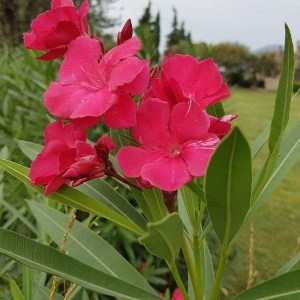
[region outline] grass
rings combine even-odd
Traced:
[[[292,169],[274,193],[269,198],[267,202],[258,212],[252,220],[254,228],[254,259],[253,263],[255,271],[258,272],[255,278],[254,285],[272,277],[281,266],[290,259],[297,249],[297,240],[300,236],[300,160]],[[240,127],[250,142],[253,142],[259,134],[271,120],[274,106],[275,97],[275,93],[271,92],[248,90],[236,88],[232,90],[232,97],[225,105],[227,112],[238,113],[239,117],[235,123]],[[230,262],[227,267],[226,276],[226,280],[224,281],[223,298],[227,299],[231,296],[246,288],[248,275],[248,259],[250,228],[249,221],[243,225],[233,244],[233,248]],[[300,97],[298,95],[292,105],[289,128],[296,120],[300,120]],[[264,148],[262,152],[257,158],[254,163],[254,170],[257,171],[261,167],[268,151]]]

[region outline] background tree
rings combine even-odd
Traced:
[[[192,44],[191,35],[188,31],[187,33],[185,29],[185,24],[186,23],[182,22],[179,28],[178,21],[178,16],[177,11],[174,7],[173,9],[174,17],[173,16],[172,28],[171,32],[168,34],[167,39],[167,48],[172,50],[177,53],[183,53],[179,50],[183,51],[184,47],[182,45],[188,45]],[[181,44],[181,47],[177,47],[180,46],[180,45]]]
[[[158,63],[160,55],[159,51],[160,39],[160,15],[158,12],[154,18],[151,12],[151,2],[149,2],[147,7],[146,7],[137,27],[135,29],[136,34],[140,39],[142,41],[143,47],[140,54],[143,59],[149,59],[152,65]]]

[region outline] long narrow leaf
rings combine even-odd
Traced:
[[[84,194],[79,191],[74,189],[67,186],[64,186],[56,192],[48,196],[52,200],[71,206],[84,211],[104,217],[138,234],[142,235],[145,232],[140,227],[130,220],[121,215],[117,213],[113,210],[104,205],[100,202]],[[21,181],[26,185],[31,188],[35,191],[44,196],[44,190],[40,187],[32,186],[28,177],[29,169],[16,163],[6,160],[0,159],[0,167]]]
[[[64,278],[96,292],[107,295],[124,299],[149,300],[161,299],[159,296],[143,289],[132,285],[119,279],[91,267],[59,251],[52,248],[31,240],[14,232],[2,229],[0,229],[0,253],[8,256],[32,268]]]
[[[293,85],[295,69],[295,59],[294,48],[292,39],[289,27],[285,23],[285,45],[283,61],[279,83],[276,95],[276,99],[274,113],[272,121],[269,139],[269,149],[271,153],[281,136],[288,123],[292,95],[293,89]]]
[[[243,292],[232,299],[233,300],[280,300],[284,299],[289,300],[295,300],[300,299],[300,270],[290,272],[274,278],[270,280],[258,285],[251,288]]]
[[[72,257],[103,272],[121,279],[134,285],[137,285],[152,292],[152,289],[140,273],[134,268],[109,244],[103,239],[91,230],[86,227],[79,222],[75,221],[71,231],[69,233],[64,248],[68,253]],[[30,201],[28,201],[30,207],[39,224],[41,224],[42,228],[50,235],[57,245],[61,243],[69,220],[68,216],[56,210],[41,204]]]
[[[205,191],[207,206],[214,228],[219,239],[222,244],[226,244],[231,241],[239,229],[250,206],[252,175],[252,161],[250,148],[246,140],[238,128],[234,128],[231,133],[220,144],[215,151],[209,163],[205,178]]]

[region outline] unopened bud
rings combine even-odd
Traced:
[[[157,64],[153,66],[150,71],[150,80],[155,78],[158,77],[159,71],[159,67]]]
[[[118,33],[117,41],[118,45],[122,44],[123,43],[127,40],[131,38],[133,35],[133,30],[132,26],[131,19],[128,19],[124,25],[121,31],[121,32]]]

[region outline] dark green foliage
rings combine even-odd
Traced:
[[[293,86],[293,91],[294,93],[298,92],[298,91],[300,88],[300,81],[294,81]]]
[[[168,34],[167,39],[167,45],[168,49],[172,49],[173,51],[173,46],[175,46],[179,44],[183,41],[187,43],[188,45],[192,43],[191,38],[191,34],[185,30],[185,25],[183,21],[180,26],[179,28],[178,21],[177,11],[174,7],[173,9],[174,17],[173,16],[172,31]]]
[[[135,32],[142,42],[143,46],[140,55],[143,59],[149,59],[152,65],[156,64],[159,60],[159,56],[160,56],[159,52],[160,36],[160,15],[161,14],[157,13],[155,19],[151,13],[151,4],[150,1],[148,5],[145,9],[144,13],[139,21],[139,25],[135,28]]]

